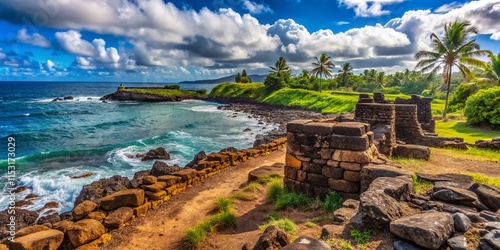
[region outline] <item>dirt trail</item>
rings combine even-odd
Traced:
[[[145,216],[137,218],[132,224],[112,232],[112,240],[101,249],[111,250],[116,249],[123,250],[146,249],[150,250],[161,249],[182,249],[182,241],[183,235],[187,228],[191,227],[209,215],[215,201],[218,197],[227,196],[233,191],[239,189],[241,185],[247,181],[248,172],[263,165],[270,165],[276,162],[284,162],[285,149],[281,149],[266,156],[252,159],[248,161],[210,178],[205,179],[203,183],[197,184],[174,197],[159,208],[149,211]]]

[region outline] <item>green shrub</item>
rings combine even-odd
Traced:
[[[264,81],[264,85],[266,86],[266,90],[269,92],[270,92],[284,88],[287,86],[286,77],[283,76],[287,74],[283,74],[282,76],[279,76],[275,73],[271,73],[267,75]]]
[[[232,199],[223,197],[218,197],[215,203],[216,210],[217,212],[226,211],[230,211],[234,202]]]
[[[180,89],[180,86],[175,84],[172,85],[168,84],[164,86],[164,90],[165,89],[177,90]]]
[[[234,227],[237,225],[237,220],[234,214],[234,213],[227,211],[223,211],[214,215],[211,219],[212,225],[217,228],[219,229],[223,229],[227,228]]]
[[[286,190],[283,184],[282,180],[274,180],[268,184],[267,196],[268,200],[274,203],[277,201],[278,197],[286,193]]]
[[[287,233],[294,235],[298,230],[298,226],[291,220],[288,218],[285,217],[277,219],[272,218],[266,223],[258,226],[260,230],[265,230],[267,227],[272,226],[276,226]]]
[[[488,89],[484,89],[480,90],[476,93],[469,97],[466,103],[465,110],[465,115],[469,124],[482,124],[487,123],[500,128],[500,86],[496,86]]]
[[[329,213],[331,213],[336,210],[342,207],[342,202],[343,204],[344,200],[338,193],[334,192],[329,192],[326,197],[325,202],[323,205],[323,208]]]
[[[356,229],[352,229],[350,233],[351,236],[358,244],[363,245],[369,242],[371,237],[370,235],[370,231],[368,230],[362,232]]]
[[[304,210],[308,208],[310,203],[314,200],[313,199],[306,195],[301,193],[289,192],[285,190],[285,191],[277,195],[275,202],[277,210],[278,209],[296,208],[298,207]]]
[[[449,112],[453,112],[461,110],[465,108],[465,104],[468,98],[479,90],[479,88],[474,84],[460,84],[453,93],[454,94],[450,97],[449,106]]]
[[[201,89],[194,91],[199,94],[203,95],[207,94],[207,90],[205,89]]]

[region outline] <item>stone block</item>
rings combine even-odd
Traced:
[[[37,250],[41,249],[48,250],[56,250],[61,244],[63,240],[64,236],[63,232],[56,230],[50,229],[48,230],[40,231],[35,233],[24,236],[17,238],[16,236],[15,241],[10,241],[9,249],[14,250]]]
[[[84,244],[88,243],[102,236],[105,232],[105,228],[99,221],[91,219],[85,219],[77,222],[73,224],[67,229],[66,234],[73,247],[77,247]]]
[[[321,157],[321,159],[325,160],[329,160],[331,159],[333,154],[335,150],[333,149],[326,148],[322,148],[319,152],[319,154]]]
[[[297,178],[297,173],[298,169],[286,166],[284,168],[284,173],[285,177],[296,180]]]
[[[369,151],[370,150],[362,151],[341,150],[337,150],[332,154],[332,159],[336,161],[346,162],[357,163],[365,164],[370,162],[372,157],[370,156]]]
[[[101,208],[106,211],[113,210],[119,207],[127,206],[131,206],[135,207],[144,204],[144,191],[140,189],[128,189],[120,191],[114,193],[101,199]]]
[[[95,203],[91,201],[87,200],[79,204],[74,208],[72,212],[72,216],[75,220],[79,220],[83,218],[89,214],[90,213],[96,210],[99,206]]]
[[[302,162],[295,157],[290,154],[286,154],[286,160],[285,158],[286,166],[288,166],[294,168],[301,168],[302,164]]]
[[[144,190],[152,192],[157,192],[167,187],[167,184],[165,182],[161,182],[161,181],[153,184],[142,186],[141,186]]]
[[[362,167],[362,165],[358,163],[341,162],[340,161],[339,167],[340,165],[340,168],[351,171],[361,171]]]
[[[360,172],[354,171],[344,171],[343,176],[344,179],[348,181],[355,182],[360,182],[361,178],[360,176]]]
[[[184,169],[177,171],[173,173],[172,174],[172,175],[181,177],[182,181],[186,181],[195,177],[196,177],[197,171],[194,169]]]
[[[151,203],[149,202],[146,203],[137,207],[133,208],[133,214],[136,218],[137,217],[144,214],[150,209],[151,205]]]
[[[157,177],[157,180],[161,182],[165,182],[167,186],[171,186],[181,181],[182,178],[178,177],[180,176],[168,175],[165,175]]]
[[[307,180],[307,175],[308,173],[304,171],[300,170],[298,170],[297,173],[297,179],[299,182],[303,182]]]
[[[342,179],[344,175],[344,170],[341,168],[335,167],[323,166],[322,171],[322,175],[323,175],[329,178],[338,179]]]
[[[327,166],[334,167],[339,167],[340,162],[338,161],[330,160],[328,161],[327,162]]]
[[[326,177],[320,174],[310,173],[308,173],[307,178],[307,182],[315,186],[327,187],[328,185],[328,177]]]
[[[398,145],[393,151],[393,156],[396,157],[407,158],[424,160],[428,161],[430,158],[430,152],[431,154],[429,147],[417,145],[406,144],[404,145]]]
[[[369,131],[369,124],[362,123],[356,122],[343,122],[336,124],[333,128],[333,133],[338,135],[355,136],[361,136],[363,135],[368,131],[366,130],[367,126]]]
[[[327,123],[313,122],[309,122],[311,123],[307,123],[303,128],[303,133],[307,134],[320,135],[331,135],[333,131],[334,123]]]
[[[339,149],[351,150],[358,151],[364,151],[368,149],[370,145],[369,144],[369,140],[367,135],[366,134],[362,136],[351,136],[337,135],[333,134],[335,135],[330,136],[330,148]]]
[[[359,193],[360,189],[360,184],[358,183],[350,182],[346,180],[341,180],[330,178],[328,180],[328,184],[329,188],[335,191],[338,191],[348,193]]]
[[[316,173],[320,174],[322,171],[323,165],[308,162],[304,162],[303,165],[302,170],[311,173]]]
[[[287,123],[287,132],[303,133],[304,125],[312,121],[310,120],[294,120]]]
[[[132,218],[134,213],[132,208],[128,207],[121,207],[109,214],[105,219],[103,223],[103,225],[109,228],[118,228],[128,221]]]
[[[166,191],[162,190],[160,190],[156,192],[149,191],[145,191],[145,196],[150,200],[160,200],[167,195]]]

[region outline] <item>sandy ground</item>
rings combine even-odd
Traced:
[[[212,210],[215,200],[219,197],[229,196],[234,191],[239,189],[247,180],[248,172],[263,165],[271,165],[276,162],[284,162],[285,148],[272,153],[268,156],[255,158],[210,178],[205,179],[201,184],[197,184],[181,193],[177,195],[157,209],[151,210],[144,216],[138,218],[129,225],[112,232],[112,240],[101,249],[131,250],[138,249],[142,250],[145,249],[151,250],[162,249],[182,249],[182,243],[183,235],[187,228],[194,226],[200,221],[209,216],[210,210]],[[243,244],[239,245],[240,250]]]

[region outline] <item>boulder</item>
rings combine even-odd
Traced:
[[[197,167],[199,161],[200,161],[206,158],[207,156],[205,152],[203,151],[201,151],[196,154],[195,155],[192,161],[191,161],[184,167],[187,168],[194,168],[198,170],[200,170]]]
[[[131,188],[139,188],[143,183],[143,177],[150,175],[151,171],[152,170],[142,170],[144,171],[139,171],[135,173],[133,178],[131,181]]]
[[[108,211],[113,210],[120,207],[127,206],[131,206],[136,207],[144,203],[144,191],[141,189],[129,189],[116,192],[111,195],[102,198],[101,203],[101,209]]]
[[[75,220],[78,220],[82,219],[89,214],[97,209],[100,206],[95,203],[91,201],[87,200],[79,204],[73,209],[72,214],[72,215]]]
[[[413,191],[413,183],[411,178],[399,177],[395,178],[385,177],[381,177],[374,180],[370,185],[368,190],[382,190],[386,194],[398,201],[406,201],[410,200],[410,195]]]
[[[70,242],[73,247],[77,247],[90,242],[102,236],[105,232],[105,228],[99,221],[91,219],[84,219],[76,222],[67,229],[66,234]]]
[[[69,220],[63,220],[59,222],[53,224],[53,229],[55,229],[64,232],[62,233],[66,233],[69,228],[74,224],[74,222]]]
[[[308,236],[301,236],[288,245],[282,248],[282,250],[331,250],[330,246],[324,242],[313,238]]]
[[[56,250],[61,244],[64,238],[63,232],[57,230],[50,229],[44,230],[20,237],[15,239],[15,241],[10,242],[9,250],[38,250],[42,249],[47,250]]]
[[[9,213],[9,210],[7,209],[1,212],[0,213],[0,225],[2,225],[0,228],[0,238],[5,238],[12,235],[10,232],[14,233],[15,229],[16,231],[25,227],[35,225],[39,215],[37,212],[18,208],[14,208],[15,220],[12,222],[10,219],[13,213]],[[10,225],[15,224],[11,231]]]
[[[112,228],[118,228],[133,217],[133,209],[129,207],[121,207],[111,213],[105,218],[103,223],[105,227]]]
[[[285,232],[275,226],[271,226],[267,228],[266,228],[264,232],[260,237],[257,242],[254,246],[252,250],[276,250],[281,249],[290,243]]]
[[[155,160],[155,159],[170,160],[171,158],[171,157],[165,149],[166,148],[160,147],[151,150],[146,153],[142,159],[142,161]]]
[[[47,223],[53,224],[58,222],[61,221],[61,217],[58,213],[54,212],[56,213],[49,214],[41,217],[37,220],[37,224],[41,225]]]
[[[182,181],[188,181],[188,180],[193,178],[196,177],[197,173],[198,172],[194,169],[182,169],[173,173],[171,174],[175,176],[181,177]]]
[[[347,223],[351,217],[352,218],[355,215],[357,211],[351,208],[342,207],[334,211],[333,216],[333,224],[340,225]]]
[[[145,190],[153,192],[157,192],[165,188],[168,185],[164,182],[156,182],[156,183],[149,185],[144,185],[140,187],[143,188]]]
[[[425,249],[413,243],[407,241],[397,240],[399,241],[395,241],[393,244],[395,250],[425,250]]]
[[[494,211],[500,210],[500,187],[496,187],[494,186],[476,183],[469,188],[475,193],[476,193],[479,198],[486,206]]]
[[[42,225],[35,225],[33,226],[26,227],[22,229],[21,229],[16,232],[16,238],[25,236],[26,235],[32,234],[38,232],[46,230],[47,230],[51,229],[47,227]]]
[[[457,232],[465,232],[469,230],[471,228],[472,224],[471,220],[464,214],[462,213],[457,213],[453,214],[454,223],[454,227]]]
[[[494,248],[492,249],[500,249],[500,229],[498,229],[490,232],[483,237],[484,240]]]
[[[467,190],[459,188],[453,187],[445,187],[440,190],[432,194],[432,197],[439,200],[450,203],[468,206],[476,208],[480,210],[487,209],[479,200],[477,196],[474,192]]]
[[[467,250],[467,241],[464,235],[456,235],[451,238],[447,240],[448,246],[453,250]]]
[[[366,191],[371,183],[377,178],[382,177],[389,177],[406,176],[410,178],[413,173],[407,170],[388,165],[374,165],[370,164],[370,165],[364,167],[361,171],[361,192]]]
[[[181,177],[170,175],[165,175],[161,176],[158,176],[157,180],[161,182],[165,182],[167,185],[167,187],[169,187],[181,181],[182,179]]]
[[[402,215],[402,211],[399,202],[390,196],[383,192],[383,190],[369,190],[361,194],[360,199],[360,208],[361,216],[363,224],[373,227],[383,228],[387,226],[393,221],[401,217]]]
[[[153,184],[157,182],[157,177],[150,175],[146,175],[148,176],[144,176],[142,179],[143,184],[148,185]]]
[[[166,163],[161,161],[155,161],[151,170],[150,174],[156,176],[169,175],[175,172],[180,170],[181,168],[177,165],[170,166]]]
[[[74,100],[74,97],[72,96],[67,96],[62,99],[64,100]]]
[[[94,219],[99,221],[102,222],[102,221],[107,215],[108,214],[104,211],[102,210],[98,210],[93,212],[92,212],[88,214],[85,218],[88,219]]]
[[[393,157],[406,158],[424,160],[428,161],[430,158],[430,151],[429,147],[417,145],[405,144],[403,145],[398,145],[393,151]]]
[[[445,141],[438,146],[441,148],[450,148],[463,150],[467,150],[468,148],[467,144],[463,142],[449,141]]]
[[[84,186],[75,200],[74,207],[86,200],[89,200],[99,205],[102,197],[109,195],[115,192],[129,188],[131,185],[130,180],[126,177],[116,175],[109,178],[105,178],[95,181],[90,184]]]
[[[427,213],[424,213],[398,219],[390,223],[390,232],[402,238],[413,242],[421,246],[431,249],[437,249],[446,242],[454,230],[454,222],[453,218],[449,213],[439,212],[431,212]]]

